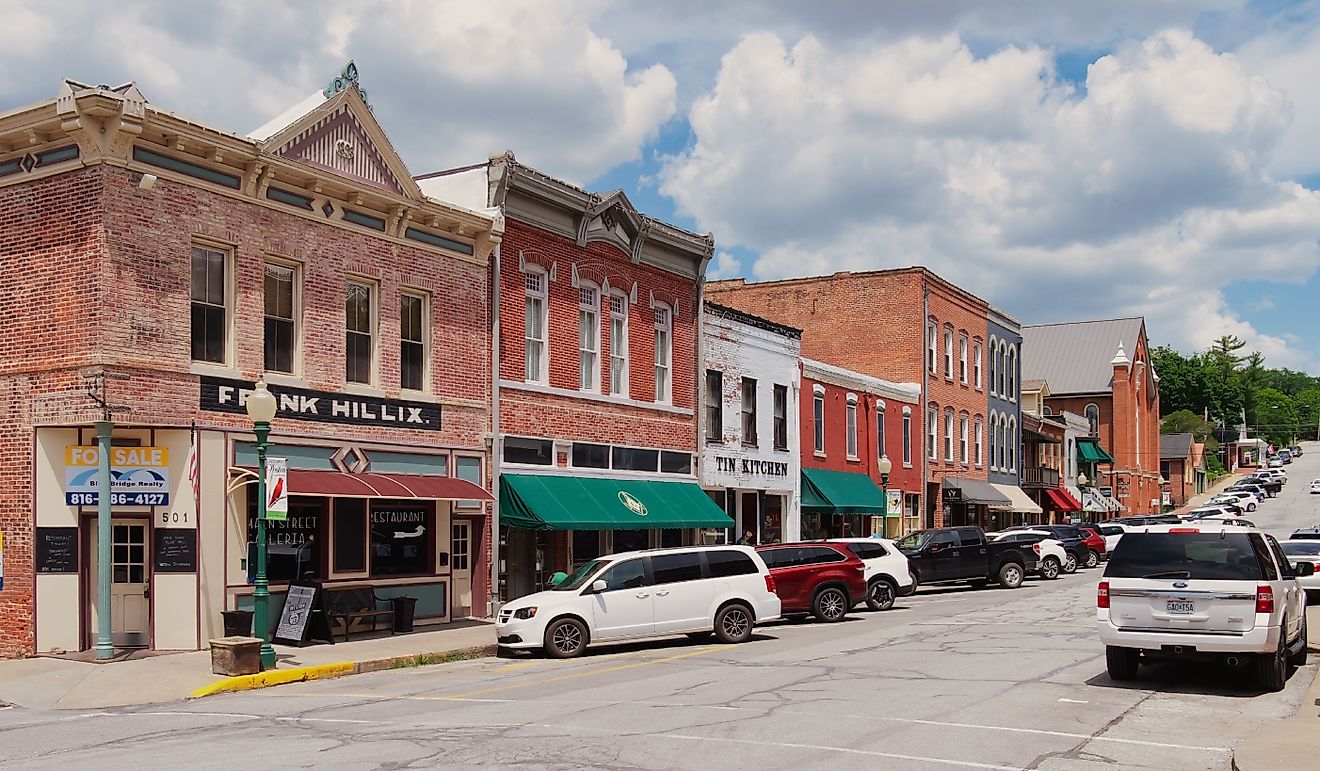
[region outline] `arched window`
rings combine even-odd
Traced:
[[[1084,416],[1088,421],[1089,425],[1090,435],[1094,437],[1099,435],[1099,409],[1097,405],[1093,403],[1089,403],[1084,408]]]
[[[991,410],[988,421],[989,465],[991,469],[997,468],[997,461],[996,450],[998,443],[998,413]]]
[[[600,289],[593,284],[583,282],[579,288],[579,339],[580,361],[580,387],[581,391],[600,392],[599,340],[600,334]]]
[[[1008,355],[1007,372],[1008,380],[1007,395],[1010,400],[1016,402],[1018,394],[1017,389],[1017,350],[1016,346],[1010,346]]]
[[[996,337],[991,336],[989,342],[989,346],[987,350],[987,355],[989,370],[989,388],[991,395],[996,394],[997,383],[996,378],[998,370],[998,357],[997,353],[998,349]],[[991,425],[994,426],[994,419],[992,415],[991,420]],[[993,451],[992,453],[992,462],[993,460]]]
[[[1008,470],[1012,472],[1017,472],[1017,464],[1018,448],[1016,416],[1009,417],[1009,425],[1007,431],[1007,436]]]
[[[998,370],[997,389],[998,393],[1001,398],[1009,398],[1006,385],[1006,372],[1008,364],[1007,346],[1005,342],[1001,341],[999,345],[997,357],[998,359]]]

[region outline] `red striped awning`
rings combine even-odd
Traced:
[[[1047,489],[1044,491],[1051,503],[1051,508],[1064,513],[1069,513],[1079,511],[1083,508],[1081,505],[1068,491],[1060,489]]]
[[[370,498],[411,498],[441,500],[471,500],[490,501],[494,498],[484,489],[468,481],[453,477],[409,474],[391,474],[367,473],[353,474],[332,470],[288,469],[289,493],[293,495],[309,495]]]

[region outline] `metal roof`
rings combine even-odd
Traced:
[[[1075,393],[1096,393],[1110,391],[1113,368],[1111,363],[1121,343],[1128,351],[1135,351],[1144,326],[1142,317],[1129,318],[1027,326],[1022,327],[1022,381],[1041,379],[1047,380],[1052,395],[1058,396]]]
[[[1160,436],[1160,458],[1173,460],[1189,458],[1192,454],[1194,439],[1192,433],[1180,433],[1176,434],[1164,434]]]

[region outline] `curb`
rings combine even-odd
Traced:
[[[495,655],[497,646],[488,645],[469,648],[417,654],[355,662],[346,662],[269,671],[251,675],[228,677],[192,691],[188,698],[194,699],[224,693],[240,692],[311,680],[327,679],[386,670],[435,665]]]

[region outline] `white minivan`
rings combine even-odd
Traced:
[[[584,564],[549,590],[510,601],[499,610],[496,627],[498,645],[512,649],[542,649],[553,658],[577,657],[591,643],[683,634],[698,636],[713,634],[724,643],[741,643],[750,638],[754,625],[778,618],[782,609],[773,578],[761,557],[748,546],[698,546],[617,553]]]

